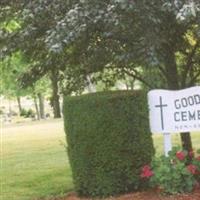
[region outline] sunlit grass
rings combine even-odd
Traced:
[[[154,145],[156,152],[157,155],[162,155],[160,154],[164,153],[164,148],[163,143],[164,145],[164,138],[162,134],[155,134],[153,135]],[[194,150],[200,149],[200,133],[196,133],[198,132],[195,133],[191,133],[191,135],[193,147]],[[181,143],[180,134],[176,133],[178,134],[174,134],[170,135],[172,136],[172,145],[175,146],[181,146]]]
[[[62,120],[54,120],[49,122],[31,123],[3,128],[3,132],[1,135],[1,146],[0,157],[1,161],[0,174],[0,200],[34,200],[41,197],[61,196],[74,189],[73,188],[71,172],[65,148],[66,146]],[[163,151],[163,136],[159,134],[160,135],[153,135],[155,148],[159,156]],[[200,133],[192,133],[192,137],[194,148],[200,148]],[[173,144],[175,145],[180,144],[180,138],[179,134],[173,135]]]
[[[38,197],[43,197],[55,195],[60,195],[64,194],[73,188],[71,173],[65,148],[65,138],[63,130],[63,125],[62,121],[51,121],[51,123],[47,123],[27,125],[21,125],[14,127],[4,128],[1,140],[1,159],[0,182],[1,183],[0,200],[29,200]]]

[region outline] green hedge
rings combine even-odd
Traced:
[[[76,192],[81,196],[103,197],[104,196],[115,195],[132,191],[141,187],[141,180],[139,176],[141,166],[151,161],[151,158],[154,153],[153,143],[148,125],[148,114],[146,98],[146,94],[141,91],[130,92],[126,91],[118,91],[116,92],[102,92],[93,94],[89,94],[75,97],[66,97],[64,101],[64,111],[65,131],[67,135],[68,148],[68,152],[73,175],[74,183]]]

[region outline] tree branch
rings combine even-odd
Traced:
[[[158,67],[161,73],[161,76],[163,76],[163,78],[167,81],[168,74],[167,73],[163,67],[159,65]]]
[[[193,86],[193,83],[197,82],[196,81],[200,76],[200,71],[198,72],[197,73],[191,80],[190,79],[189,86]]]
[[[187,76],[193,65],[193,64],[192,60],[196,52],[196,51],[200,44],[200,40],[198,40],[194,46],[194,47],[191,52],[188,56],[187,61],[185,67],[185,69],[182,74],[182,79],[181,86],[184,87],[185,87]]]
[[[141,82],[151,89],[155,88],[154,87],[144,79],[142,77],[136,70],[132,69],[131,69],[134,73],[134,74],[130,71],[126,70],[128,69],[123,68],[122,71],[128,75],[134,78],[135,79],[139,80]]]

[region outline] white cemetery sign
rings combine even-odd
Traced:
[[[165,155],[167,155],[169,150],[171,150],[171,139],[170,133],[182,132],[193,131],[200,131],[200,86],[197,86],[186,89],[174,91],[166,90],[151,90],[148,94],[148,99],[150,119],[150,128],[152,133],[164,133],[165,141]]]

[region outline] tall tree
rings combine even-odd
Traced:
[[[50,95],[51,91],[52,91],[50,82],[48,78],[48,76],[44,76],[44,77],[40,79],[36,82],[34,83],[32,87],[34,92],[34,98],[36,99],[35,103],[36,101],[38,105],[37,107],[38,111],[40,117],[38,118],[45,119],[45,97]]]
[[[27,66],[26,66],[20,53],[17,53],[12,56],[13,57],[8,58],[1,62],[0,63],[0,72],[1,70],[0,77],[1,81],[0,94],[8,98],[8,99],[12,99],[14,98],[16,99],[18,103],[19,110],[20,114],[22,110],[21,100],[21,97],[26,95],[29,94],[30,90],[29,88],[23,89],[21,87],[19,83],[18,85],[17,79],[20,75],[22,73],[25,71]]]
[[[59,89],[58,85],[59,81],[59,72],[57,70],[53,69],[52,70],[50,74],[50,77],[53,90],[52,88],[53,93],[52,91],[51,102],[51,104],[53,108],[54,118],[59,118],[61,117],[60,104],[59,98],[60,100],[59,93]]]
[[[96,52],[98,57],[105,62],[100,65],[98,70],[109,66],[120,69],[120,71],[138,79],[151,88],[155,88],[154,84],[148,82],[144,77],[144,70],[148,68],[154,68],[163,78],[163,86],[169,89],[176,90],[188,87],[194,85],[198,80],[200,76],[200,70],[199,66],[200,56],[200,16],[199,1],[195,0],[191,1],[148,1],[144,0],[140,1],[130,1],[126,0],[120,1],[93,1],[87,0],[75,5],[57,24],[56,29],[52,30],[49,39],[51,45],[51,49],[56,51],[65,49],[71,44],[76,43],[81,40],[85,44],[84,53],[79,58],[86,56],[88,61],[84,65],[88,73],[95,72],[96,68],[89,65],[91,60],[95,57]],[[183,148],[189,150],[192,148],[191,138],[189,133],[182,133],[181,136]],[[109,62],[104,58],[105,54],[109,56]],[[103,55],[99,54],[99,50],[101,52],[103,43]],[[85,34],[87,37],[87,43],[85,40]],[[94,54],[91,56],[90,52]]]
[[[106,69],[116,71],[123,76],[126,74],[144,83],[150,88],[156,88],[159,86],[151,81],[152,79],[147,80],[145,71],[149,69],[153,72],[156,71],[162,79],[162,87],[175,90],[187,87],[194,85],[199,80],[200,72],[199,66],[200,60],[200,49],[199,45],[200,35],[200,4],[198,0],[172,0],[166,1],[151,0],[153,1],[143,0],[138,1],[132,0],[85,0],[81,1],[47,0],[30,2],[24,1],[22,6],[19,10],[19,6],[9,5],[14,10],[17,8],[16,14],[21,21],[21,28],[19,29],[8,38],[8,49],[23,49],[23,52],[39,64],[33,67],[28,80],[32,77],[39,77],[52,70],[52,66],[56,67],[57,70],[62,71],[66,80],[66,90],[71,91],[75,91],[83,87],[87,82],[88,75],[95,79],[94,74],[103,72]],[[189,133],[181,135],[183,148],[188,150],[191,149],[191,139]],[[51,65],[56,57],[60,58],[56,65]]]

